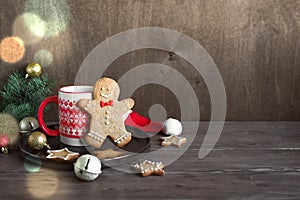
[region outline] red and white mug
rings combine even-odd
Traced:
[[[89,124],[89,115],[84,111],[78,107],[78,101],[81,99],[92,99],[93,93],[93,86],[66,86],[59,89],[58,96],[52,96],[45,99],[43,101],[40,105],[38,112],[38,119],[40,126],[44,133],[51,136],[60,136],[60,141],[66,145],[75,146],[84,146],[79,138],[88,132]],[[59,125],[59,129],[55,130],[48,128],[45,123],[43,117],[43,113],[45,106],[49,103],[54,103],[58,104]]]

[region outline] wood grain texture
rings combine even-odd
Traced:
[[[53,54],[53,63],[44,69],[52,79],[56,80],[58,86],[74,84],[74,78],[80,65],[84,59],[94,47],[107,38],[120,32],[139,27],[163,27],[179,31],[194,39],[204,47],[216,63],[224,81],[227,95],[227,120],[300,120],[300,12],[300,1],[296,0],[166,0],[159,1],[153,0],[88,0],[84,1],[76,0],[66,1],[69,7],[70,17],[66,29],[57,36],[45,38],[38,43],[26,46],[26,52],[23,59],[17,63],[11,64],[0,61],[0,88],[2,88],[8,74],[17,68],[23,69],[26,64],[34,60],[34,54],[41,49],[45,49]],[[190,82],[198,97],[202,120],[209,120],[211,108],[209,93],[203,79],[187,61],[176,55],[170,61],[168,52],[150,49],[131,52],[122,56],[110,65],[105,75],[118,79],[127,71],[138,65],[152,62],[165,64],[177,70]],[[133,96],[137,102],[136,111],[148,117],[149,108],[155,103],[164,105],[169,116],[180,118],[181,113],[179,103],[171,92],[166,88],[153,85],[141,87]],[[0,13],[0,40],[12,34],[12,25],[17,16],[23,13],[25,1],[12,0],[8,1],[1,0]],[[41,1],[36,1],[34,8],[39,8]],[[36,12],[42,15],[43,10]]]
[[[256,200],[265,199],[269,200],[278,199],[283,200],[300,198],[299,185],[300,176],[299,143],[299,122],[246,122],[226,123],[222,134],[217,144],[210,154],[203,159],[199,159],[198,154],[205,131],[208,126],[207,122],[200,123],[198,134],[192,144],[180,158],[165,168],[165,176],[157,176],[141,177],[136,174],[126,173],[109,168],[103,168],[100,177],[92,182],[84,182],[77,179],[72,171],[62,171],[41,167],[38,172],[30,173],[25,170],[24,163],[18,153],[17,149],[13,147],[8,155],[0,154],[0,199],[8,199],[100,199],[122,198],[129,199],[204,199],[208,200],[221,199],[243,199]],[[194,129],[195,123],[187,122],[182,136],[189,137],[190,131]],[[160,148],[158,138],[152,137],[151,142],[152,151]],[[163,154],[172,154],[178,150],[175,146],[172,150],[163,150]]]

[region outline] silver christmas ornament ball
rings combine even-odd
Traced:
[[[80,156],[74,164],[74,171],[76,176],[80,179],[86,181],[92,181],[94,180],[102,173],[101,168],[101,164],[100,160],[97,157],[87,154]]]
[[[38,128],[39,126],[39,124],[36,118],[32,117],[27,117],[23,119],[19,122],[19,129],[21,133],[26,133],[34,130]]]

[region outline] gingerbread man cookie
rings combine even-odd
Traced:
[[[84,137],[85,141],[90,145],[96,148],[101,147],[106,137],[110,136],[117,145],[117,146],[121,147],[125,145],[131,141],[131,133],[127,132],[125,128],[124,121],[121,117],[125,114],[132,108],[134,104],[134,100],[130,98],[118,101],[120,90],[119,86],[115,80],[108,78],[101,78],[95,83],[94,88],[94,100],[83,99],[79,101],[79,106],[85,110],[91,116],[90,123],[90,131]]]

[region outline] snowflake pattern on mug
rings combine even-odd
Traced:
[[[74,101],[67,100],[60,98],[57,100],[59,101],[60,123],[60,127],[59,127],[61,134],[67,136],[65,137],[77,138],[81,137],[83,135],[87,132],[88,122],[89,122],[89,118],[88,114],[82,111]]]

